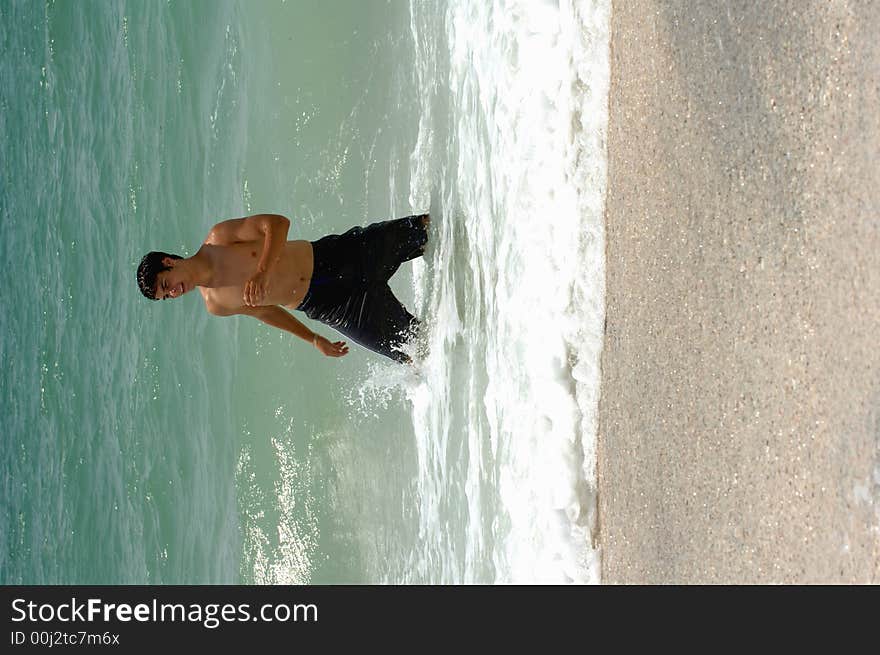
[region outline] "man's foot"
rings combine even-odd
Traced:
[[[430,223],[430,214],[423,214],[415,216],[419,219],[424,231],[425,235],[425,241],[422,245],[418,250],[418,256],[424,255],[428,239],[428,230]]]

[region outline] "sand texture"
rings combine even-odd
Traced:
[[[880,2],[758,2],[619,0],[613,4],[607,217],[607,316],[599,421],[599,529],[604,583],[880,582],[880,103]]]

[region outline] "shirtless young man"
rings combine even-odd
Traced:
[[[428,235],[429,216],[425,214],[356,227],[340,235],[331,235],[314,242],[303,240],[287,241],[290,220],[278,214],[261,214],[216,223],[196,254],[186,259],[163,252],[149,252],[139,263],[137,274],[138,286],[145,297],[156,300],[175,299],[198,287],[208,312],[220,316],[247,314],[308,341],[326,356],[339,357],[349,352],[345,341],[332,341],[316,333],[287,311],[296,310],[333,328],[359,344],[402,363],[411,361],[400,349],[420,324],[395,297],[386,283],[402,263],[423,254]]]

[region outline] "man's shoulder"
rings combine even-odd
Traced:
[[[204,244],[224,246],[245,242],[260,240],[263,236],[258,224],[253,221],[254,217],[243,217],[224,220],[217,223],[210,229],[205,239]]]
[[[236,314],[237,312],[220,301],[213,289],[209,288],[200,287],[199,290],[200,291],[207,311],[211,314],[218,316],[228,316]]]
[[[234,233],[233,226],[242,220],[240,219],[229,219],[215,223],[210,229],[205,237],[204,244],[215,245],[228,245],[234,241]]]
[[[205,238],[203,244],[214,245],[228,245],[228,239],[223,226],[223,221],[212,226]]]

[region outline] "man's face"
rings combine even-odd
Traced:
[[[190,291],[193,287],[182,268],[178,266],[182,260],[177,260],[165,257],[163,260],[163,265],[172,267],[170,269],[157,274],[156,283],[155,296],[157,300],[162,300],[168,298],[176,298]]]

